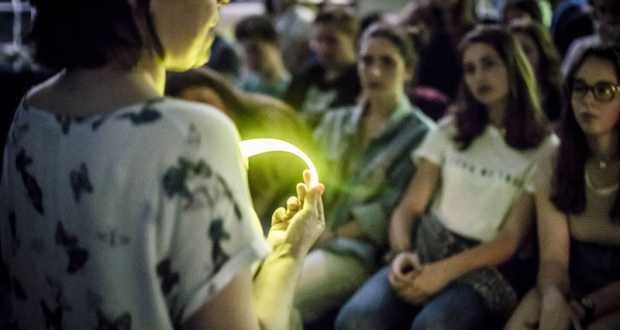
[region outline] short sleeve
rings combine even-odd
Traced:
[[[263,236],[259,221],[253,209],[247,182],[247,175],[238,148],[239,136],[231,121],[211,112],[210,116],[198,115],[187,122],[188,131],[184,151],[177,161],[170,165],[163,175],[162,182],[165,197],[168,198],[174,225],[163,235],[171,238],[169,251],[158,263],[156,268],[171,316],[175,322],[183,322],[225,287],[242,270],[253,265],[267,255],[270,249]]]
[[[543,153],[539,159],[536,168],[535,174],[533,175],[532,192],[551,192],[551,185],[553,176],[553,172],[558,152],[558,146],[553,146],[555,147],[549,148]]]
[[[438,123],[437,127],[430,130],[421,144],[420,147],[412,152],[412,157],[415,164],[418,164],[422,158],[426,159],[435,164],[440,166],[444,163],[446,151],[452,143],[451,139],[454,131],[453,117],[447,117]]]

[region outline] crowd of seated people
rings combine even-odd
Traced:
[[[1,106],[5,144],[0,189],[0,329],[80,329],[84,328],[362,330],[396,329],[620,330],[620,38],[620,2],[613,0],[410,0],[396,11],[361,13],[355,1],[325,0],[318,5],[296,0],[265,0],[265,14],[245,17],[237,23],[230,41],[212,31],[225,0],[179,0],[175,6],[163,0],[96,0],[90,5],[61,0],[53,7],[45,0],[32,0],[38,11],[32,34],[34,58],[45,68],[46,81],[27,91],[7,76],[0,86],[20,86]],[[254,138],[277,138],[301,148],[316,163],[321,183],[316,186],[303,161],[277,152],[241,160],[237,143]],[[480,6],[494,6],[500,18],[479,17]]]

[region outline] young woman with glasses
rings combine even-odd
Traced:
[[[620,135],[618,129],[618,120],[620,116],[620,60],[617,47],[608,46],[588,49],[570,70],[566,80],[568,99],[559,130],[562,143],[559,147],[542,157],[536,181],[536,200],[540,246],[540,265],[537,287],[527,294],[505,329],[617,329],[620,324],[620,218],[620,201],[618,195],[620,172]]]

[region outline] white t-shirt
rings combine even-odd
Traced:
[[[3,258],[8,265],[12,280],[14,313],[20,329],[101,329],[106,328],[173,329],[226,286],[238,272],[261,259],[269,252],[251,203],[245,170],[238,148],[238,134],[233,123],[216,109],[200,104],[170,99],[161,99],[82,119],[59,116],[22,104],[17,111],[6,145],[1,187],[0,228]]]
[[[430,211],[441,220],[448,229],[462,236],[482,241],[487,241],[493,238],[501,227],[513,204],[523,191],[534,192],[533,179],[538,158],[542,151],[559,143],[557,137],[551,136],[545,139],[538,148],[525,151],[516,150],[507,145],[501,132],[494,126],[488,125],[484,132],[472,142],[469,148],[461,152],[453,139],[456,133],[455,119],[450,117],[441,121],[436,129],[429,133],[422,144],[414,153],[414,161],[424,158],[433,163],[441,166],[441,176],[440,189],[434,197]]]

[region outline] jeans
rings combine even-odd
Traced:
[[[388,278],[389,267],[385,267],[372,277],[345,305],[341,310],[336,321],[336,330],[362,330],[367,329],[378,330],[385,329],[440,330],[444,329],[455,330],[483,329],[493,326],[497,327],[497,321],[498,317],[487,309],[481,296],[468,286],[462,285],[451,285],[439,293],[424,306],[414,306],[400,300],[392,290]]]

